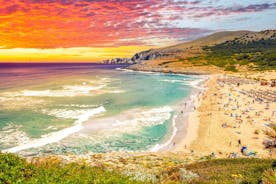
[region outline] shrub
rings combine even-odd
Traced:
[[[85,183],[139,183],[132,180],[131,181],[129,177],[123,176],[118,173],[104,170],[100,168],[92,167],[88,166],[84,164],[73,163],[69,164],[65,164],[57,159],[46,159],[40,162],[33,163],[27,163],[26,160],[12,154],[6,154],[0,153],[0,183],[10,184],[15,183],[39,183],[48,184],[60,183],[70,183],[74,184]]]

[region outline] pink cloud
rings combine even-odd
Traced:
[[[12,0],[8,1],[0,0],[1,5],[0,10],[0,46],[4,45],[11,48],[17,47],[28,48],[46,48],[69,47],[119,46],[128,44],[139,45],[148,44],[148,39],[152,37],[161,39],[166,38],[178,40],[183,40],[199,36],[210,32],[210,30],[202,28],[180,27],[172,22],[176,21],[180,21],[184,18],[189,19],[198,19],[213,16],[226,16],[232,14],[239,14],[249,12],[256,12],[275,8],[276,4],[256,4],[245,6],[231,7],[225,8],[213,6],[203,6],[200,0],[189,1],[159,0],[112,0],[108,1],[104,0]]]

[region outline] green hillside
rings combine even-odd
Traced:
[[[202,59],[207,61],[207,64],[212,64],[220,67],[224,67],[227,69],[225,70],[235,68],[235,65],[248,65],[251,69],[255,70],[272,69],[276,69],[276,39],[261,39],[261,40],[246,42],[248,43],[242,43],[237,40],[231,41],[226,42],[212,47],[204,47],[204,50],[208,52],[200,57]]]
[[[187,59],[195,64],[208,65],[214,65],[220,67],[222,67],[226,70],[233,71],[237,71],[239,66],[246,66],[250,70],[257,70],[276,69],[276,35],[275,31],[264,31],[258,33],[257,37],[255,33],[249,33],[224,42],[213,46],[204,46],[202,47],[204,51],[200,54]]]
[[[194,178],[190,183],[197,184],[195,183],[202,184],[211,184],[218,183],[233,184],[237,183],[250,184],[256,184],[262,181],[267,184],[271,184],[276,182],[276,170],[272,170],[271,167],[272,160],[266,159],[252,159],[249,158],[245,159],[225,159],[211,160],[209,161],[196,163],[186,166],[187,169],[193,172],[198,174],[199,176],[198,178]]]
[[[11,184],[15,183],[20,184],[24,184],[28,183],[33,184],[41,183],[46,184],[75,184],[88,183],[106,183],[104,184],[113,183],[120,183],[124,184],[133,183],[138,183],[125,176],[119,175],[118,173],[111,171],[107,171],[101,168],[91,167],[84,164],[73,163],[69,164],[64,164],[57,160],[46,160],[42,162],[34,163],[27,163],[25,159],[20,158],[12,154],[4,154],[0,153],[0,183],[7,184]]]
[[[56,183],[61,184],[77,184],[88,183],[106,184],[110,183],[114,184],[135,183],[161,183],[206,183],[210,184],[217,183],[233,184],[238,183],[257,183],[261,181],[265,183],[275,183],[276,179],[276,171],[271,169],[273,160],[267,159],[214,159],[207,161],[199,161],[189,165],[175,164],[171,169],[164,169],[164,171],[156,175],[156,180],[151,180],[147,179],[147,174],[139,173],[145,176],[146,181],[137,181],[130,177],[125,176],[115,169],[109,168],[103,165],[92,167],[83,162],[65,164],[65,163],[54,157],[50,158],[40,158],[31,163],[28,162],[24,159],[12,154],[6,154],[0,153],[0,183],[8,184],[17,183],[23,184],[28,183],[32,184],[41,183],[45,184],[49,183],[54,184]],[[142,165],[148,167],[153,162],[155,163],[157,159],[152,160],[143,161]],[[137,161],[137,170],[141,170],[141,163]],[[172,164],[166,166],[170,168]],[[129,161],[125,160],[126,164]]]
[[[205,68],[208,72],[208,67],[213,66],[218,67],[219,70],[234,71],[242,71],[267,70],[276,69],[276,30],[266,30],[258,32],[242,31],[232,31],[220,32],[189,42],[173,46],[156,49],[154,49],[136,54],[137,61],[138,65],[131,67],[139,69],[144,68],[162,70],[162,68],[168,70],[177,68],[177,69],[181,70],[191,66]]]

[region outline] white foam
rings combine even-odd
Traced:
[[[203,89],[207,89],[204,87],[200,86],[200,82],[201,83],[207,80],[207,78],[203,77],[203,78],[191,81],[187,82],[187,84],[195,88],[203,90]]]
[[[127,111],[123,112],[115,117],[114,116],[108,117],[98,118],[94,121],[88,122],[84,125],[85,127],[82,131],[91,135],[91,132],[93,132],[93,135],[98,134],[102,137],[102,136],[107,137],[115,135],[120,135],[123,133],[134,133],[140,130],[145,127],[149,127],[163,124],[171,118],[171,112],[174,110],[170,107],[166,106],[166,107],[155,108],[151,109],[134,109]]]
[[[1,97],[0,100],[0,105],[2,110],[16,110],[25,109],[23,110],[29,109],[33,109],[46,103],[45,102],[43,99],[39,99],[31,100],[27,98],[29,97],[23,97],[7,96],[5,97]]]
[[[156,152],[161,149],[171,144],[173,139],[175,136],[177,132],[176,124],[176,120],[177,116],[176,114],[173,118],[172,123],[173,128],[171,137],[163,144],[157,144],[152,148],[149,150],[152,152]]]
[[[148,110],[140,112],[134,113],[135,114],[133,117],[129,117],[129,119],[125,120],[120,120],[122,121],[117,120],[113,123],[112,124],[112,131],[121,132],[127,132],[136,131],[144,127],[149,127],[158,125],[162,124],[171,117],[171,112],[174,110],[170,107],[166,106],[167,107],[162,107]]]
[[[186,80],[182,79],[184,80],[179,80],[173,79],[175,80],[171,79],[173,80],[165,79],[163,80],[159,80],[163,82],[176,83],[182,83]]]
[[[15,92],[8,92],[3,94],[4,96],[11,97],[64,97],[85,96],[93,96],[102,94],[107,93],[123,93],[126,91],[115,88],[108,88],[106,84],[94,85],[89,85],[86,83],[81,84],[83,85],[68,85],[62,86],[62,89],[53,90],[49,89],[43,90],[28,90],[28,89]],[[2,98],[1,97],[0,101],[4,101],[6,99]],[[102,81],[107,82],[105,81],[110,79],[102,79]]]
[[[10,152],[13,153],[31,148],[39,147],[56,142],[58,142],[63,139],[74,133],[79,132],[82,128],[82,122],[86,121],[93,116],[97,114],[99,114],[106,111],[104,107],[103,106],[96,108],[83,111],[78,110],[78,111],[74,113],[75,112],[70,111],[70,113],[62,111],[53,111],[49,112],[58,117],[67,118],[73,118],[77,119],[72,127],[66,128],[62,130],[48,134],[39,139],[36,139],[25,144],[20,145],[15,147],[4,150],[2,151],[6,152]]]
[[[116,70],[118,70],[128,72],[134,72],[134,70],[123,68],[116,68]]]
[[[117,89],[114,90],[106,91],[106,93],[114,94],[125,93],[125,90],[115,90]]]
[[[52,110],[42,110],[42,112],[51,116],[54,116],[59,118],[70,119],[80,119],[80,117],[85,116],[92,114],[92,116],[95,112],[95,109],[82,109],[76,110],[60,109],[54,109]]]
[[[101,89],[105,87],[106,85],[93,86],[89,85],[65,85],[67,86],[63,86],[63,89],[57,90],[48,90],[50,89],[44,90],[23,90],[18,93],[17,94],[16,96],[36,97],[64,97],[82,96],[93,95],[92,91],[96,91]]]
[[[68,104],[66,105],[60,105],[63,107],[73,107],[86,108],[96,107],[99,105],[87,105],[73,104]]]
[[[0,145],[3,146],[8,147],[15,146],[21,144],[27,143],[27,142],[31,141],[31,139],[26,133],[21,130],[22,126],[16,125],[12,123],[11,123],[7,125],[0,130]]]
[[[145,74],[158,74],[159,72],[144,71],[137,70],[133,70],[124,68],[116,68],[116,70],[118,70],[126,72],[133,72]]]

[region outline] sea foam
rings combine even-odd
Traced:
[[[67,137],[72,134],[76,133],[82,129],[82,122],[86,121],[94,115],[102,113],[106,111],[104,107],[103,106],[96,108],[83,111],[76,111],[75,113],[71,111],[67,112],[63,111],[51,111],[50,113],[57,116],[57,117],[68,118],[75,118],[77,119],[74,124],[73,126],[64,129],[59,131],[48,134],[42,137],[43,138],[36,139],[25,144],[20,145],[15,147],[4,150],[2,151],[5,152],[9,152],[13,153],[31,148],[40,147],[49,144],[57,142]]]
[[[143,112],[138,112],[134,113],[135,115],[126,120],[117,120],[110,126],[112,126],[112,130],[115,131],[126,132],[135,131],[144,127],[149,127],[159,125],[164,123],[165,121],[170,119],[171,115],[171,112],[174,110],[170,107],[167,106],[163,107],[146,110],[141,111]]]
[[[152,152],[156,152],[161,149],[167,146],[172,143],[172,141],[176,134],[177,133],[176,122],[177,115],[176,114],[173,118],[172,122],[172,126],[173,128],[171,137],[166,142],[162,144],[157,144],[149,150]]]

